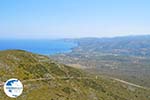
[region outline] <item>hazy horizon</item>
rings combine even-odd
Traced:
[[[15,0],[10,1],[6,0],[4,1],[0,1],[0,39],[50,39],[73,38],[96,37],[100,38],[105,37],[125,36],[132,35],[150,35],[150,15],[149,10],[150,12],[150,5],[149,7],[150,1],[148,0],[141,0],[143,1],[135,0],[126,0],[122,1],[118,0],[80,0],[76,0],[72,1],[68,0]]]
[[[19,38],[21,37],[15,38],[0,38],[0,40],[55,40],[68,39],[76,39],[89,38],[101,38],[99,39],[104,38],[111,38],[122,37],[126,37],[139,36],[150,36],[150,34],[137,34],[133,35],[122,35],[108,36],[98,36],[100,37],[96,36],[98,37],[94,36],[90,36],[78,37],[60,37],[56,38],[58,37],[48,38]]]

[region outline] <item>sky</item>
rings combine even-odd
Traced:
[[[0,0],[0,39],[8,38],[15,39],[17,38],[22,39],[36,39],[67,38],[93,37],[109,37],[129,35],[137,35],[150,34],[150,0]]]

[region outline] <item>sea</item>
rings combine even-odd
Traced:
[[[72,48],[75,48],[77,45],[77,43],[63,40],[64,39],[59,39],[61,40],[0,40],[0,50],[13,50],[11,49],[15,50],[13,49],[18,50],[25,50],[29,52],[40,54],[47,55],[52,55],[62,53],[67,53],[72,51]]]

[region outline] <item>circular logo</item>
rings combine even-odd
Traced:
[[[6,81],[4,85],[4,91],[6,95],[12,98],[15,98],[21,95],[23,90],[23,86],[21,82],[17,79],[10,79]]]

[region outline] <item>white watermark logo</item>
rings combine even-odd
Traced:
[[[6,95],[12,98],[15,98],[21,95],[23,90],[23,86],[21,82],[17,79],[13,79],[15,78],[11,79],[10,79],[5,82],[4,87],[4,91]]]

